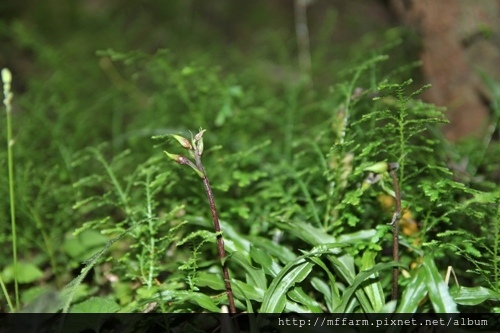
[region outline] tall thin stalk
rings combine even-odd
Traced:
[[[190,160],[183,156],[169,153],[165,151],[165,154],[170,158],[180,164],[185,164],[189,166],[202,178],[212,214],[214,229],[217,234],[217,244],[219,259],[222,265],[222,269],[225,287],[228,297],[230,313],[236,313],[236,309],[234,299],[229,273],[226,260],[226,256],[223,237],[221,231],[220,224],[214,198],[209,181],[202,163],[201,161],[201,157],[203,153],[203,134],[205,130],[201,130],[191,141],[179,135],[172,135],[181,145],[185,149],[189,150],[190,156],[195,159],[195,164]]]
[[[393,258],[394,262],[399,262],[399,223],[402,213],[401,200],[401,196],[399,183],[396,172],[399,167],[399,163],[388,163],[388,170],[393,182],[393,186],[395,195],[395,211],[391,223],[393,227]],[[398,283],[399,269],[395,266],[393,269],[393,273],[392,300],[397,300],[398,296]]]
[[[365,189],[369,186],[379,181],[383,184],[384,174],[389,173],[393,184],[394,193],[392,193],[395,199],[395,211],[393,215],[391,223],[392,227],[393,245],[392,249],[394,262],[399,263],[399,222],[401,218],[402,212],[401,194],[400,187],[396,171],[399,169],[399,163],[395,162],[390,163],[384,162],[379,162],[366,168],[365,171],[371,171],[369,175],[365,180],[363,184],[363,189]],[[398,296],[398,284],[399,270],[397,266],[393,268],[391,300],[397,300]],[[377,172],[377,176],[373,175]]]
[[[220,260],[222,264],[223,276],[225,284],[226,291],[228,295],[230,311],[232,313],[236,313],[236,310],[234,302],[234,297],[230,280],[227,264],[226,260],[225,262],[226,255],[224,247],[224,243],[222,235],[218,216],[215,204],[213,195],[210,184],[203,166],[201,162],[200,156],[197,155],[197,158],[195,158],[196,164],[198,168],[203,174],[203,181],[205,189],[210,206],[213,219],[214,228],[217,235],[217,246]]]
[[[13,93],[11,91],[11,86],[12,76],[10,71],[5,67],[1,72],[3,87],[4,98],[3,102],[6,108],[7,128],[7,139],[8,161],[9,192],[11,222],[12,244],[13,258],[14,278],[14,282],[16,305],[16,309],[19,309],[20,302],[19,297],[18,281],[17,276],[18,275],[17,268],[17,241],[16,222],[15,209],[14,186],[13,157],[13,149],[14,141],[12,138],[11,113],[12,113],[11,101],[13,97]],[[12,311],[12,305],[9,301],[9,304]],[[7,294],[5,298],[9,299]]]

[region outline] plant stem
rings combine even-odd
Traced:
[[[197,151],[195,153],[195,159],[198,170],[202,173],[203,177],[202,177],[205,189],[209,202],[212,214],[214,227],[215,231],[218,235],[217,236],[217,246],[220,260],[222,264],[222,268],[226,291],[228,295],[229,304],[229,308],[231,313],[237,313],[236,309],[228,269],[227,264],[225,260],[226,256],[225,252],[224,245],[223,237],[221,233],[220,224],[215,204],[213,195],[210,184],[203,166],[201,162],[201,158]]]
[[[19,309],[20,301],[19,294],[18,279],[17,256],[17,243],[16,220],[15,207],[14,184],[13,157],[13,150],[14,140],[12,137],[11,115],[12,111],[11,100],[14,94],[10,91],[11,85],[11,72],[5,67],[2,71],[2,75],[4,98],[3,102],[6,108],[7,128],[7,139],[8,161],[9,192],[10,208],[12,243],[13,258],[14,278],[14,284],[16,305],[16,309]]]
[[[402,212],[401,203],[401,196],[399,184],[396,172],[399,167],[398,163],[389,163],[389,173],[392,179],[395,195],[395,212],[391,223],[393,227],[393,259],[395,262],[399,262],[399,221],[401,217]],[[393,268],[393,273],[392,300],[397,300],[398,296],[398,281],[399,269],[396,267]]]
[[[155,241],[155,230],[153,221],[152,204],[152,200],[150,188],[151,184],[151,172],[148,172],[146,176],[146,182],[145,186],[146,194],[147,206],[147,210],[146,217],[147,215],[150,237],[150,243],[148,251],[149,251],[149,271],[147,279],[146,278],[148,289],[150,289],[153,283],[155,270],[155,264],[154,257],[156,252]]]

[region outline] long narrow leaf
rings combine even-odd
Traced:
[[[294,287],[293,289],[288,292],[288,297],[292,300],[300,304],[304,304],[311,313],[321,313],[323,312],[321,307],[319,303],[314,299],[305,293],[302,288],[298,287]]]
[[[424,256],[423,263],[423,267],[426,273],[426,285],[428,289],[429,293],[429,297],[433,305],[435,311],[439,313],[458,313],[457,305],[450,294],[449,289],[443,278],[439,272],[436,266],[432,256]]]
[[[273,281],[267,290],[266,290],[260,312],[267,313],[278,313],[283,312],[286,302],[286,292],[295,284],[303,281],[312,270],[313,264],[300,256],[299,259],[285,266],[278,276]]]
[[[264,289],[258,288],[252,285],[236,280],[232,280],[234,296],[240,300],[245,300],[247,304],[247,311],[251,312],[251,303],[249,306],[249,301],[255,301],[259,303],[263,303]],[[208,287],[214,290],[219,291],[226,290],[223,281],[219,275],[203,272],[199,272],[196,277],[196,285],[199,287]],[[291,312],[311,312],[306,307],[302,307],[296,303],[286,299],[285,302],[285,310]]]
[[[343,300],[342,304],[336,309],[336,312],[345,312],[349,301],[350,301],[352,296],[356,291],[356,295],[358,298],[365,311],[370,310],[369,312],[375,312],[371,304],[367,298],[365,300],[366,294],[360,292],[363,291],[359,289],[361,284],[371,277],[372,275],[384,270],[392,268],[396,266],[404,267],[404,265],[400,263],[391,262],[389,263],[381,263],[377,264],[372,268],[368,270],[362,271],[358,273],[353,282],[344,292],[342,296]],[[364,297],[360,298],[361,295],[364,295]],[[367,301],[367,304],[363,303]]]
[[[349,255],[345,255],[341,257],[331,255],[327,257],[333,265],[334,269],[345,281],[347,285],[351,285],[354,281],[355,275],[354,259]],[[341,297],[342,303],[336,307],[336,309],[332,312],[347,312],[349,306],[351,310],[355,307],[355,302],[356,300],[350,297],[346,298],[344,293]],[[369,301],[363,290],[356,291],[356,295],[359,300],[364,308],[365,312],[373,312]]]
[[[248,239],[252,244],[251,249],[257,247],[265,251],[271,255],[279,259],[283,263],[287,263],[296,259],[297,255],[295,254],[288,248],[283,245],[277,244],[270,240],[262,237],[253,236],[249,236]]]
[[[162,299],[166,301],[174,300],[180,303],[188,302],[197,305],[206,310],[217,313],[221,311],[220,310],[211,298],[203,293],[190,291],[177,291],[168,290],[170,291],[165,291],[161,293]]]
[[[325,295],[325,299],[327,302],[327,306],[330,312],[333,312],[333,309],[338,306],[341,302],[340,293],[338,289],[337,282],[335,277],[330,270],[326,265],[321,259],[316,257],[312,257],[311,260],[317,265],[321,267],[325,271],[329,278],[329,291],[324,290],[321,292]],[[317,279],[317,285],[315,288],[319,291],[321,290],[317,288],[323,288],[323,285],[327,285],[321,280]],[[315,281],[313,279],[312,283]]]
[[[426,278],[426,274],[424,270],[421,266],[414,275],[406,287],[402,295],[397,311],[399,313],[415,313],[421,300],[425,297],[427,293],[427,289],[425,283]]]
[[[325,304],[328,310],[328,312],[333,312],[334,308],[341,302],[336,302],[335,304],[332,298],[332,288],[331,283],[327,283],[321,279],[314,276],[311,280],[311,284],[316,291],[323,295]]]
[[[314,227],[310,224],[300,221],[292,221],[294,222],[286,223],[282,222],[276,224],[281,228],[288,231],[291,234],[298,238],[303,240],[313,246],[316,246],[321,244],[336,243],[336,239],[332,236],[327,233],[322,229]]]
[[[472,306],[480,304],[487,300],[500,301],[500,294],[490,289],[483,287],[466,287],[462,286],[455,289],[450,290],[450,293],[457,304],[463,305],[467,305]]]
[[[231,253],[230,261],[236,263],[246,271],[247,275],[247,283],[248,283],[262,289],[267,289],[267,283],[263,269],[254,268],[249,261],[246,256],[238,252]]]
[[[363,287],[363,288],[370,301],[373,308],[377,313],[385,304],[385,298],[381,283],[380,282],[379,275],[376,273],[367,278],[374,281]],[[369,270],[375,266],[375,258],[377,254],[375,251],[367,250],[363,254],[361,265],[361,270]]]
[[[250,250],[250,254],[251,258],[263,268],[265,274],[269,275],[274,278],[278,275],[282,268],[267,252],[260,248],[256,247],[252,247]]]

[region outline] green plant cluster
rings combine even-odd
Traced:
[[[478,311],[499,312],[500,286],[500,191],[495,183],[494,152],[499,152],[493,128],[485,146],[483,142],[455,147],[441,137],[438,125],[445,122],[441,108],[420,101],[421,90],[409,79],[411,66],[388,71],[388,49],[376,50],[344,71],[339,83],[327,88],[317,87],[306,78],[287,84],[263,83],[249,73],[228,73],[218,65],[183,59],[172,50],[122,53],[110,49],[97,52],[99,66],[109,83],[98,100],[82,100],[86,90],[59,90],[33,85],[19,103],[34,114],[13,132],[21,132],[14,148],[15,176],[1,175],[1,195],[16,201],[17,236],[5,222],[1,227],[0,246],[7,249],[15,240],[22,258],[16,259],[14,250],[6,250],[1,262],[2,309],[14,311],[22,307],[29,311],[100,312],[220,312],[228,302],[222,267],[228,267],[237,310],[252,312],[439,312]],[[179,138],[200,127],[205,128],[203,158],[220,219],[220,232],[213,230],[210,206],[197,168],[174,164],[161,152],[182,153]],[[403,213],[400,217],[399,262],[391,256],[395,187],[387,171],[387,163],[397,163]],[[467,151],[474,151],[466,178],[454,168]],[[488,81],[494,98],[495,127],[500,114],[498,84]],[[391,301],[392,270],[398,269],[399,295]],[[55,87],[79,85],[60,73],[55,73]],[[100,119],[88,119],[92,108],[110,108]],[[223,235],[227,257],[218,257],[216,241]],[[22,300],[10,302],[16,282]],[[40,147],[35,136],[40,135],[52,147]],[[6,201],[1,208],[1,216],[9,216],[10,208]],[[455,278],[444,277],[449,266]],[[7,161],[7,151],[1,151],[1,161]]]

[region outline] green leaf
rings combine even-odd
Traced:
[[[338,236],[338,243],[342,243],[342,244],[346,243],[355,244],[361,241],[370,239],[376,235],[377,234],[377,230],[373,229],[368,229],[366,230],[362,230],[355,232]]]
[[[433,305],[435,311],[439,313],[458,313],[457,305],[450,294],[449,289],[447,285],[438,270],[436,266],[432,256],[426,255],[423,259],[423,267],[426,273],[426,284],[428,291],[430,299]]]
[[[120,306],[114,301],[108,298],[102,297],[92,297],[87,300],[73,306],[70,311],[72,313],[114,313],[120,310]]]
[[[187,294],[184,294],[184,292],[179,292],[178,296],[184,297],[184,301],[185,300],[198,305],[204,309],[213,312],[220,312],[220,310],[213,301],[210,297],[202,293],[192,292],[187,292]]]
[[[252,247],[250,250],[250,256],[256,263],[260,264],[265,273],[265,274],[269,275],[274,278],[278,275],[282,268],[266,251],[259,247]]]
[[[67,284],[61,292],[61,299],[63,302],[63,306],[62,313],[68,313],[71,304],[77,294],[84,286],[82,283],[84,279],[90,271],[114,243],[121,239],[124,235],[137,226],[143,223],[144,220],[138,222],[138,223],[113,239],[107,242],[102,249],[89,258],[85,261],[85,265],[78,276],[74,278],[71,282]]]
[[[283,269],[273,281],[269,287],[265,292],[260,312],[265,313],[280,313],[284,310],[286,302],[286,294],[287,290],[297,283],[303,281],[312,270],[313,264],[305,259],[304,259],[303,255],[296,260],[286,265]]]
[[[354,261],[351,255],[346,255],[339,257],[333,256],[328,256],[329,260],[333,265],[334,270],[338,272],[343,279],[350,285],[353,281],[355,276],[355,272]]]
[[[371,303],[373,308],[377,313],[385,304],[385,298],[383,290],[377,273],[375,273],[367,278],[374,281],[367,285],[363,288]],[[361,265],[361,270],[367,270],[372,269],[375,265],[375,258],[378,252],[367,250],[363,254]]]
[[[39,287],[40,286],[35,286],[23,292],[21,300],[25,305],[21,310],[21,312],[26,313],[56,313],[60,309],[61,301],[58,293],[47,286]]]
[[[258,288],[252,285],[236,280],[232,280],[233,290],[234,295],[238,300],[253,301],[261,303],[263,302],[264,293],[264,289]],[[225,290],[222,278],[218,275],[202,272],[198,272],[196,280],[197,284],[196,285],[200,287],[208,287],[214,290],[220,291]],[[285,299],[285,304],[284,308],[288,311],[301,312],[310,312],[310,310],[299,305],[289,300]],[[250,308],[247,304],[247,308]]]
[[[322,262],[318,260],[317,256],[323,254],[329,254],[332,258],[331,254],[336,252],[343,244],[321,244],[310,251],[299,257],[285,266],[272,282],[268,289],[266,290],[262,306],[260,311],[268,313],[281,312],[285,309],[292,312],[295,307],[289,307],[285,295],[287,291],[297,283],[302,282],[308,275],[311,271],[314,263],[318,264],[327,271],[329,271]],[[348,266],[352,266],[352,270],[354,271],[353,261],[345,258],[339,259],[335,257],[333,261],[341,266],[343,270],[349,270]],[[311,312],[311,310],[306,308],[303,311]],[[286,309],[284,304],[287,304]],[[330,278],[334,280],[333,276]],[[313,263],[309,262],[310,259]]]
[[[314,277],[311,282],[315,288],[319,291],[324,295],[327,306],[330,312],[333,312],[336,307],[341,303],[340,294],[338,289],[336,280],[335,275],[333,275],[331,271],[321,259],[316,257],[311,257],[311,259],[314,263],[322,268],[327,274],[329,279],[329,283],[328,290],[323,290],[327,284],[321,280]],[[317,288],[323,289],[321,290]]]
[[[457,304],[463,305],[474,306],[482,303],[487,300],[500,301],[500,294],[490,289],[483,287],[464,287],[462,286],[458,288],[451,288],[450,293]]]
[[[180,291],[168,290],[161,293],[161,297],[163,301],[176,301],[182,304],[183,303],[187,302],[195,304],[208,311],[216,313],[220,312],[219,308],[210,297],[202,293],[190,291]],[[222,279],[219,279],[221,282],[222,284]]]
[[[316,246],[322,244],[340,243],[346,246],[348,245],[345,243],[356,243],[362,240],[369,239],[377,234],[375,229],[362,230],[348,234],[342,235],[337,238],[333,237],[322,229],[314,227],[310,224],[299,221],[294,221],[289,223],[279,222],[277,224],[281,229],[286,230],[292,235],[305,241],[312,246]],[[340,249],[335,249],[333,253],[341,253]]]
[[[217,233],[206,230],[200,230],[193,232],[188,235],[182,239],[177,243],[177,246],[180,246],[199,237],[199,239],[200,237],[202,242],[208,242],[212,243],[216,241]]]
[[[371,269],[362,271],[358,273],[350,286],[346,289],[342,295],[342,304],[337,308],[335,312],[346,312],[347,306],[351,299],[353,294],[355,293],[361,305],[365,311],[370,312],[379,311],[377,309],[373,309],[372,304],[360,288],[361,284],[371,277],[373,275],[381,271],[390,269],[397,266],[404,267],[406,266],[400,263],[391,262],[389,263],[381,263],[374,265]]]
[[[315,227],[310,224],[299,221],[295,221],[287,223],[279,222],[276,224],[281,228],[288,231],[293,235],[305,241],[311,245],[314,246],[321,244],[336,243],[336,239],[321,229]],[[337,251],[340,252],[340,250]]]
[[[196,273],[196,285],[200,287],[208,287],[214,290],[225,290],[224,282],[221,276],[220,275],[201,271]]]
[[[31,263],[23,262],[18,262],[16,267],[17,277],[14,273],[14,264],[9,265],[4,269],[2,273],[2,277],[5,283],[8,283],[14,280],[14,278],[17,278],[17,282],[21,284],[35,282],[43,276],[43,272],[35,265]]]
[[[234,296],[241,300],[253,300],[257,302],[262,302],[264,294],[265,289],[259,288],[253,285],[236,280],[231,280],[232,284]]]
[[[311,313],[322,313],[323,311],[319,303],[316,301],[311,297],[305,293],[301,287],[294,287],[287,294],[290,299],[298,303],[305,305]]]
[[[252,243],[246,239],[248,238],[242,235],[229,223],[225,221],[221,220],[220,223],[221,227],[221,231],[222,231],[225,239],[226,247],[232,251],[238,251],[249,252]],[[213,228],[211,221],[207,220],[206,219],[205,224],[211,228]],[[229,246],[232,245],[232,248]]]
[[[264,294],[264,289],[258,288],[252,285],[236,280],[232,280],[234,297],[244,300],[247,299],[253,300],[261,302]],[[212,289],[217,291],[221,291],[225,290],[225,286],[222,278],[220,275],[204,272],[198,272],[196,276],[196,286],[201,287],[208,287]]]
[[[266,238],[254,236],[249,236],[248,239],[252,245],[252,249],[257,248],[261,249],[268,253],[268,254],[277,258],[283,263],[287,263],[296,259],[298,257],[290,249],[283,245],[274,242]]]
[[[333,296],[331,283],[327,283],[321,279],[317,277],[313,277],[311,280],[311,284],[316,291],[323,295],[325,302],[326,305],[328,309],[328,312],[333,312],[335,307],[341,302],[334,304],[332,294]]]
[[[383,313],[385,314],[390,313],[394,313],[396,309],[397,304],[397,300],[393,300],[386,303],[385,303],[383,307],[379,309],[378,313]]]
[[[425,284],[426,278],[426,273],[422,267],[419,267],[414,274],[410,281],[407,285],[403,293],[397,309],[397,313],[415,313],[417,310],[420,302],[423,300],[427,293],[427,289]]]
[[[62,246],[65,251],[69,256],[78,261],[83,261],[90,257],[97,252],[103,248],[109,241],[109,239],[96,230],[85,230],[76,236],[71,236],[65,239]]]
[[[244,269],[247,274],[247,283],[248,283],[257,287],[265,290],[267,287],[267,283],[265,275],[263,269],[258,269],[252,266],[249,260],[240,252],[232,252],[230,258],[231,262],[235,262]]]
[[[387,172],[388,168],[388,163],[385,161],[381,161],[383,162],[378,162],[369,166],[364,169],[366,171],[372,171],[376,173],[382,173]]]
[[[363,193],[361,192],[364,192],[360,189],[359,189],[356,191],[348,192],[343,199],[339,207],[343,207],[342,208],[349,205],[354,206],[358,206],[360,203],[360,199]]]

